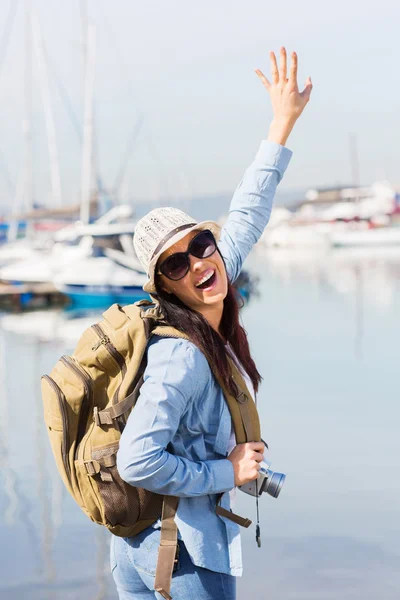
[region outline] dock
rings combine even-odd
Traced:
[[[67,304],[67,298],[56,289],[53,284],[49,283],[15,284],[0,283],[0,309],[19,311],[54,306],[61,306]]]

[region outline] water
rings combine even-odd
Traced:
[[[258,399],[264,438],[269,442],[272,467],[288,475],[279,499],[260,498],[262,549],[257,549],[253,527],[243,532],[244,576],[238,583],[238,598],[251,597],[306,600],[398,598],[400,549],[400,485],[398,475],[400,404],[397,399],[399,351],[400,257],[387,255],[373,258],[335,254],[329,257],[277,254],[268,260],[254,255],[249,266],[260,276],[259,293],[242,312],[255,358],[265,381]],[[50,370],[60,355],[71,351],[81,331],[99,317],[72,321],[59,312],[4,317],[0,323],[0,413],[0,529],[1,533],[0,600],[54,600],[82,598],[89,600],[117,600],[108,565],[108,532],[90,522],[65,491],[54,465],[42,419],[39,375]],[[237,513],[255,519],[255,505],[251,497],[237,493]]]

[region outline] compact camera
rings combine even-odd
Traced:
[[[263,460],[260,465],[259,477],[255,480],[247,483],[239,487],[240,490],[252,496],[260,496],[264,491],[275,498],[277,498],[285,481],[286,476],[281,473],[275,472],[270,469],[271,464]]]

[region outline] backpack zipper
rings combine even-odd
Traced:
[[[62,446],[61,448],[62,458],[68,481],[72,488],[71,479],[71,472],[68,457],[67,451],[68,439],[68,414],[65,406],[66,402],[65,395],[59,387],[57,383],[48,375],[43,375],[42,378],[46,380],[55,392],[58,399],[60,411],[62,417],[63,429]]]
[[[123,380],[126,373],[126,366],[124,358],[117,349],[112,343],[110,339],[99,325],[95,324],[96,325],[92,325],[92,329],[99,338],[98,342],[92,347],[92,350],[95,351],[102,345],[106,348],[109,353],[113,358],[118,365],[121,371],[122,379],[115,392],[112,400],[112,404],[117,404],[118,402],[119,391]]]
[[[60,359],[63,364],[74,372],[83,383],[85,391],[83,400],[78,419],[78,427],[74,457],[76,461],[78,457],[78,452],[80,443],[86,432],[86,425],[88,418],[91,404],[92,388],[92,381],[90,377],[82,367],[71,357],[63,355]]]

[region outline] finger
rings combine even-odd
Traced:
[[[260,80],[266,88],[268,90],[270,89],[271,85],[271,84],[261,71],[258,69],[255,70],[255,71]]]
[[[248,445],[248,447],[252,450],[256,452],[263,452],[265,448],[265,446],[263,442],[249,442]]]
[[[297,86],[297,76],[298,64],[298,60],[296,52],[292,52],[292,60],[290,72],[289,81],[295,86]]]
[[[282,46],[280,52],[280,70],[279,75],[281,83],[282,82],[286,82],[287,80],[287,55],[285,47]]]
[[[258,461],[256,462],[261,462],[264,460],[264,456],[262,452],[263,451],[257,451],[253,452],[251,459],[252,457],[252,459]]]
[[[300,94],[300,96],[308,102],[310,98],[311,93],[313,86],[311,81],[311,77],[308,77],[306,81],[306,84],[304,89]]]
[[[262,462],[264,459],[264,455],[260,452],[252,452],[252,453],[249,458],[251,459],[249,460],[253,460],[257,462]]]
[[[246,445],[246,449],[249,450],[253,450],[253,452],[263,452],[265,447],[263,443],[264,442],[247,442]]]
[[[269,51],[271,52],[269,53],[271,66],[272,82],[273,84],[277,84],[279,81],[279,74],[277,64],[276,57],[273,51]]]

